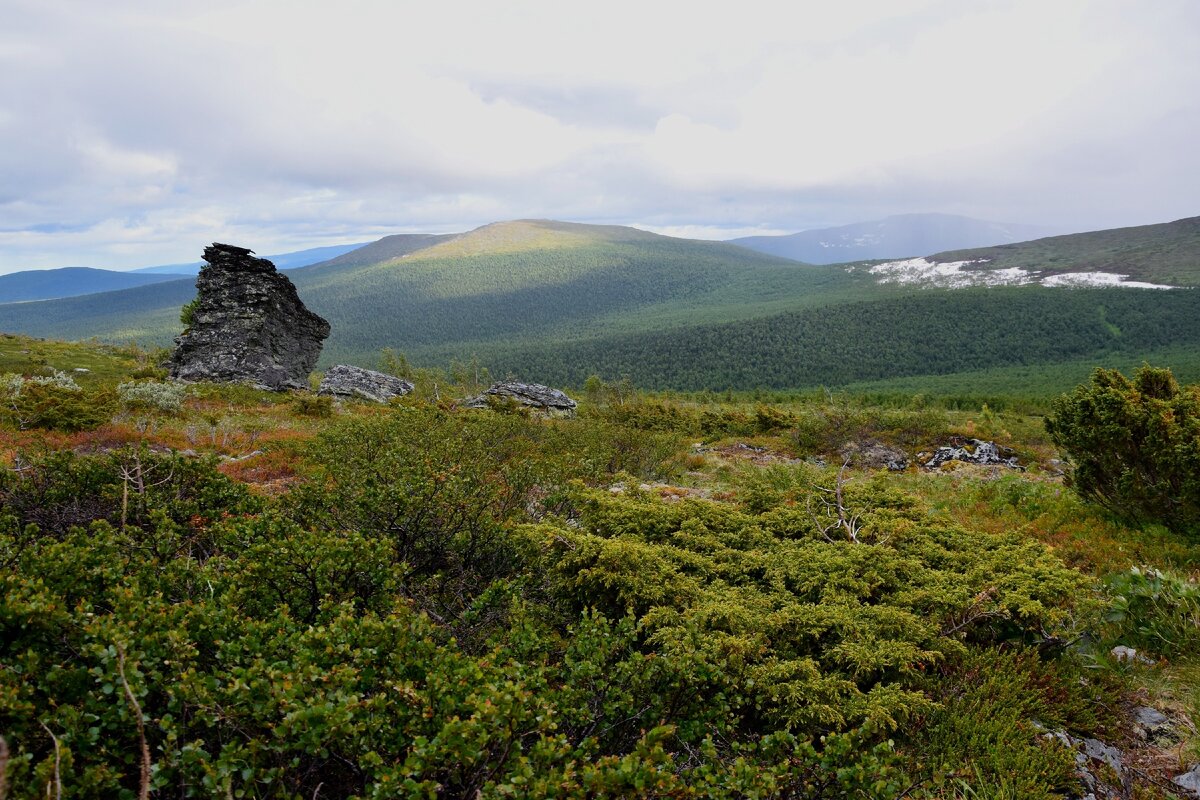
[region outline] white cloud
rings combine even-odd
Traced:
[[[375,0],[313,5],[276,0],[196,0],[192,2],[10,0],[0,38],[0,221],[0,271],[66,263],[135,266],[149,260],[191,261],[210,237],[239,238],[262,252],[400,230],[459,230],[497,219],[535,216],[626,223],[663,231],[790,231],[896,213],[937,210],[1010,221],[1089,227],[1149,222],[1200,213],[1200,158],[1192,141],[1200,122],[1200,64],[1193,55],[1200,7],[1189,0],[1167,0],[1136,8],[1111,0],[1005,0],[979,5],[920,0],[815,3],[611,2],[596,6],[540,1],[401,4]]]

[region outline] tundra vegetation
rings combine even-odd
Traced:
[[[453,375],[418,369],[394,352],[384,359],[418,388],[385,406],[228,386],[163,384],[146,352],[5,338],[0,431],[0,797],[273,797],[1052,798],[1079,792],[1074,753],[1050,732],[1097,738],[1127,748],[1132,797],[1168,797],[1165,779],[1200,759],[1190,719],[1200,720],[1200,602],[1195,511],[1196,388],[1179,387],[1167,371],[1145,369],[1130,381],[1110,371],[1058,401],[745,393],[649,393],[595,376],[580,384],[576,419],[541,419],[515,406],[467,411],[453,402],[478,392],[479,369],[459,366]],[[956,437],[990,439],[1014,450],[1027,470],[960,465],[922,472],[917,455]],[[1132,741],[1129,708],[1147,703],[1168,711],[1178,733],[1168,748]],[[873,468],[864,454],[882,445],[913,463],[902,473]],[[1147,437],[1126,448],[1108,438],[1137,422]],[[1110,649],[1133,646],[1145,660],[1114,661]],[[1173,505],[1158,502],[1162,482],[1178,479]]]

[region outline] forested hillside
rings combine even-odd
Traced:
[[[384,348],[404,353],[414,364],[432,366],[476,358],[494,373],[578,385],[589,375],[628,376],[641,385],[675,389],[837,386],[913,376],[936,376],[1006,367],[1046,367],[1085,359],[1127,358],[1161,348],[1194,348],[1200,340],[1194,290],[999,288],[950,291],[881,284],[866,269],[807,265],[754,253],[729,244],[676,239],[629,228],[523,221],[493,224],[459,236],[396,235],[322,264],[288,272],[307,305],[333,323],[320,363],[376,364]],[[188,279],[124,291],[37,303],[0,305],[0,329],[53,337],[167,344],[180,332],[179,310],[196,292]],[[1105,266],[1094,259],[1102,244],[1114,252],[1139,253],[1143,264],[1166,270],[1200,257],[1200,237],[1190,237],[1194,220],[1135,230],[1131,241],[1119,246],[1119,231],[1058,238],[1017,246],[1053,250],[1060,265],[1077,256],[1083,269]],[[1054,392],[1067,386],[1051,379],[1040,387]]]
[[[953,250],[930,256],[930,260],[940,262],[987,260],[979,266],[989,269],[1023,268],[1051,274],[1075,272],[1103,272],[1127,275],[1137,280],[1181,286],[1200,286],[1200,217],[1191,217],[1167,223],[1051,237],[1025,242],[966,250]]]
[[[1173,344],[1200,348],[1200,319],[1196,291],[1156,293],[1119,289],[1060,290],[1030,287],[919,293],[887,299],[836,304],[743,321],[595,337],[589,340],[502,346],[481,341],[471,342],[471,352],[495,369],[552,381],[577,386],[590,374],[631,377],[639,386],[676,389],[840,386],[849,383],[912,375],[939,375],[1015,365],[1053,364],[1086,356],[1095,361],[1111,354],[1137,355]],[[455,350],[444,348],[433,353],[448,359]]]

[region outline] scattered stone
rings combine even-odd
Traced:
[[[1122,752],[1116,748],[1094,738],[1086,738],[1082,740],[1082,751],[1088,758],[1105,763],[1119,775],[1123,774]]]
[[[225,455],[221,456],[221,461],[228,463],[235,463],[247,460],[257,456],[263,455],[263,450],[252,450],[254,451],[238,456],[233,456]]]
[[[963,443],[939,447],[930,459],[924,463],[926,469],[934,470],[951,461],[958,461],[982,465],[999,465],[1014,469],[1023,469],[1010,448],[1003,448],[992,442],[975,439],[967,439]]]
[[[554,416],[574,416],[577,403],[561,391],[546,386],[512,381],[505,381],[493,385],[482,394],[464,401],[463,405],[469,408],[488,408],[498,403],[512,402]]]
[[[358,398],[385,404],[389,399],[406,395],[414,390],[413,384],[400,378],[375,371],[348,365],[335,365],[325,373],[318,389],[318,394],[346,398]]]
[[[1138,663],[1150,665],[1156,663],[1151,659],[1140,655],[1136,649],[1121,645],[1111,648],[1110,654],[1118,663]]]
[[[1106,800],[1127,797],[1126,786],[1128,777],[1124,768],[1124,754],[1118,749],[1096,739],[1088,738],[1079,739],[1061,730],[1042,734],[1043,738],[1057,741],[1075,752],[1076,774],[1084,788],[1083,800]],[[1098,763],[1107,766],[1118,781],[1117,785],[1110,784],[1107,770],[1093,766]]]
[[[895,472],[900,472],[906,469],[909,462],[906,454],[901,451],[874,440],[870,440],[862,442],[847,442],[837,451],[843,462],[849,460],[852,465],[864,469],[885,469]]]
[[[1172,725],[1168,717],[1156,709],[1148,706],[1139,706],[1133,710],[1134,728],[1134,733],[1142,739],[1157,740],[1168,738],[1174,738]]]
[[[328,322],[303,306],[291,281],[268,260],[253,256],[251,249],[216,243],[204,249],[205,266],[200,270],[196,283],[198,293],[191,315],[191,324],[176,340],[177,346],[169,361],[170,376],[180,380],[249,383],[257,387],[277,391],[307,388],[309,375],[331,330]]]
[[[1193,796],[1200,797],[1200,764],[1195,764],[1188,771],[1172,778],[1172,782],[1183,789],[1191,792]]]

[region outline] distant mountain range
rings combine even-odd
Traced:
[[[785,235],[744,237],[730,240],[734,244],[765,253],[815,264],[831,264],[873,259],[887,259],[920,256],[941,251],[1011,243],[1049,235],[1057,232],[1040,226],[994,223],[956,215],[928,213],[891,216],[884,219]]]
[[[1137,361],[1152,352],[1192,353],[1200,364],[1200,289],[1152,291],[1123,287],[1067,289],[1031,284],[951,290],[932,285],[889,281],[878,260],[836,265],[805,264],[726,243],[673,238],[625,227],[522,220],[490,224],[461,235],[396,235],[289,273],[305,303],[333,324],[320,362],[377,365],[383,347],[402,351],[416,364],[443,365],[476,357],[497,376],[509,375],[557,385],[579,385],[590,373],[613,379],[628,375],[639,386],[689,389],[835,386],[899,378],[1035,367],[1052,376],[1056,365]],[[1154,284],[1200,286],[1200,218],[1161,225],[1051,238],[1007,247],[942,253],[915,259],[934,271],[1014,275],[1018,262],[1045,275],[1094,274],[1102,263]],[[167,345],[180,330],[179,308],[195,296],[194,279],[185,278],[98,294],[0,306],[0,331],[68,339],[91,338]]]
[[[278,269],[285,270],[299,268],[328,260],[362,247],[369,243],[354,243],[313,248],[281,254],[262,256],[272,261]],[[203,262],[197,261],[188,263],[147,267],[131,270],[135,273],[143,273],[181,275],[197,275]]]
[[[193,263],[155,266],[126,271],[79,267],[22,271],[0,275],[0,304],[73,297],[97,293],[114,291],[178,279],[182,276],[197,275],[202,262],[198,261]],[[360,243],[323,247],[267,256],[279,269],[295,269],[338,257],[356,250],[377,246],[377,242],[366,245]],[[384,241],[397,237],[387,237]]]
[[[1018,268],[1050,275],[1090,273],[1121,274],[1136,280],[1181,286],[1200,286],[1200,216],[1165,223],[1051,237],[1030,241],[971,249],[955,249],[935,253],[928,260],[939,263],[965,261],[977,262],[979,268],[995,270]]]
[[[21,271],[0,276],[0,303],[22,302],[76,296],[124,289],[177,279],[178,275],[141,274],[80,267],[66,267],[55,269]]]

